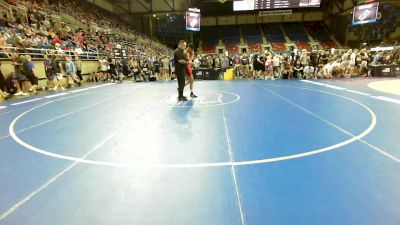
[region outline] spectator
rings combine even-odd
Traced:
[[[31,57],[30,55],[26,55],[25,58],[25,60],[22,66],[23,70],[31,85],[31,86],[28,90],[29,92],[33,92],[35,95],[37,94],[38,78],[35,74],[33,70],[34,66],[35,67],[33,62],[31,61]]]
[[[65,56],[65,60],[66,60],[65,64],[66,70],[66,74],[69,88],[70,86],[71,88],[75,81],[79,86],[81,85],[81,81],[78,78],[76,74],[76,69],[74,61],[73,63],[70,56]]]
[[[80,81],[83,81],[82,72],[82,63],[80,57],[76,56],[76,59],[75,64],[77,76],[79,77]]]
[[[1,70],[1,62],[0,65],[0,95],[4,98],[6,99],[10,97],[10,95],[7,91],[6,85],[6,81]]]
[[[12,79],[15,87],[16,87],[17,90],[15,94],[13,94],[17,96],[22,95],[26,96],[29,95],[25,92],[22,92],[20,82],[23,84],[27,79],[21,72],[21,68],[24,62],[25,61],[23,57],[21,56],[16,52],[15,51],[12,55],[12,63],[14,66],[14,71]]]
[[[53,55],[52,54],[51,63],[52,63],[51,68],[51,74],[53,81],[54,86],[52,90],[56,92],[59,86],[62,89],[60,90],[65,90],[65,89],[62,85],[63,76],[61,72],[62,71],[62,67],[59,56]]]
[[[51,66],[52,68],[52,62],[48,55],[44,55],[44,63],[45,73],[47,81],[45,89],[51,90],[50,89],[54,88],[54,84],[52,75],[52,71]]]

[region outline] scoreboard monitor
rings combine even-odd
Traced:
[[[321,0],[236,0],[233,5],[234,7],[234,11],[240,11],[261,10],[280,9],[293,8],[299,8],[316,7],[320,7]]]
[[[351,24],[356,25],[370,23],[376,22],[378,15],[379,2],[375,2],[373,3],[365,4],[363,5],[359,5],[354,7],[353,16],[353,23]]]
[[[199,9],[192,9],[190,8],[186,13],[186,30],[191,31],[200,31],[200,22],[201,18],[200,11]]]

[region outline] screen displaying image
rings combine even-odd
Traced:
[[[357,25],[362,24],[376,22],[377,16],[378,14],[379,2],[375,2],[375,3],[366,4],[357,6],[354,7],[353,16],[353,25]]]
[[[288,9],[293,8],[316,7],[320,7],[321,0],[236,0],[238,1],[234,1],[233,5],[234,11],[243,11],[258,10],[279,9],[283,9],[287,8]]]
[[[258,0],[243,0],[239,1],[234,1],[233,8],[234,11],[245,11],[254,10],[255,2],[255,1],[258,2]]]
[[[186,14],[186,30],[195,31],[200,31],[200,17],[201,19],[200,13],[192,12],[187,11]]]
[[[319,7],[320,5],[321,0],[300,0],[299,6],[302,7]]]

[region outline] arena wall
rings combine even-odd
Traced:
[[[90,73],[95,72],[98,70],[99,64],[98,60],[82,60],[82,74],[86,76],[92,74]],[[44,66],[44,61],[42,60],[37,60],[33,59],[34,65],[35,63],[34,73],[38,76],[39,80],[39,84],[44,85],[45,85],[46,81],[45,71]],[[10,73],[14,73],[14,67],[12,64],[12,60],[1,60],[1,71],[6,79],[12,74]],[[65,71],[62,71],[64,75],[65,75]]]

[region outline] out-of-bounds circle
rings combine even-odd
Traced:
[[[373,89],[379,91],[391,94],[400,95],[400,80],[382,80],[384,81],[379,81],[368,83],[368,87]]]
[[[178,94],[169,92],[163,92],[150,96],[150,101],[142,102],[138,101],[135,103],[150,105],[172,107],[178,107],[176,108],[185,107],[199,107],[197,108],[206,107],[219,106],[231,104],[236,102],[240,100],[240,96],[235,93],[224,91],[208,91],[203,90],[195,93],[199,96],[196,98],[189,98],[188,101],[178,101]]]
[[[351,134],[351,138],[342,142],[318,149],[314,149],[301,153],[278,157],[255,160],[226,162],[204,163],[176,164],[137,164],[133,165],[125,163],[91,160],[58,154],[47,151],[28,144],[19,138],[16,134],[14,128],[19,119],[36,109],[49,103],[42,104],[24,112],[15,118],[10,124],[9,129],[10,136],[19,144],[30,150],[47,156],[86,164],[106,166],[111,167],[134,168],[203,168],[235,166],[241,166],[261,164],[281,161],[305,157],[337,149],[344,146],[361,139],[369,134],[375,127],[377,123],[377,119],[375,113],[370,108],[354,99],[326,91],[315,90],[307,88],[282,85],[266,85],[269,86],[275,86],[293,88],[316,92],[327,94],[339,97],[350,101],[361,106],[368,111],[371,117],[370,125],[364,131],[357,135]]]

